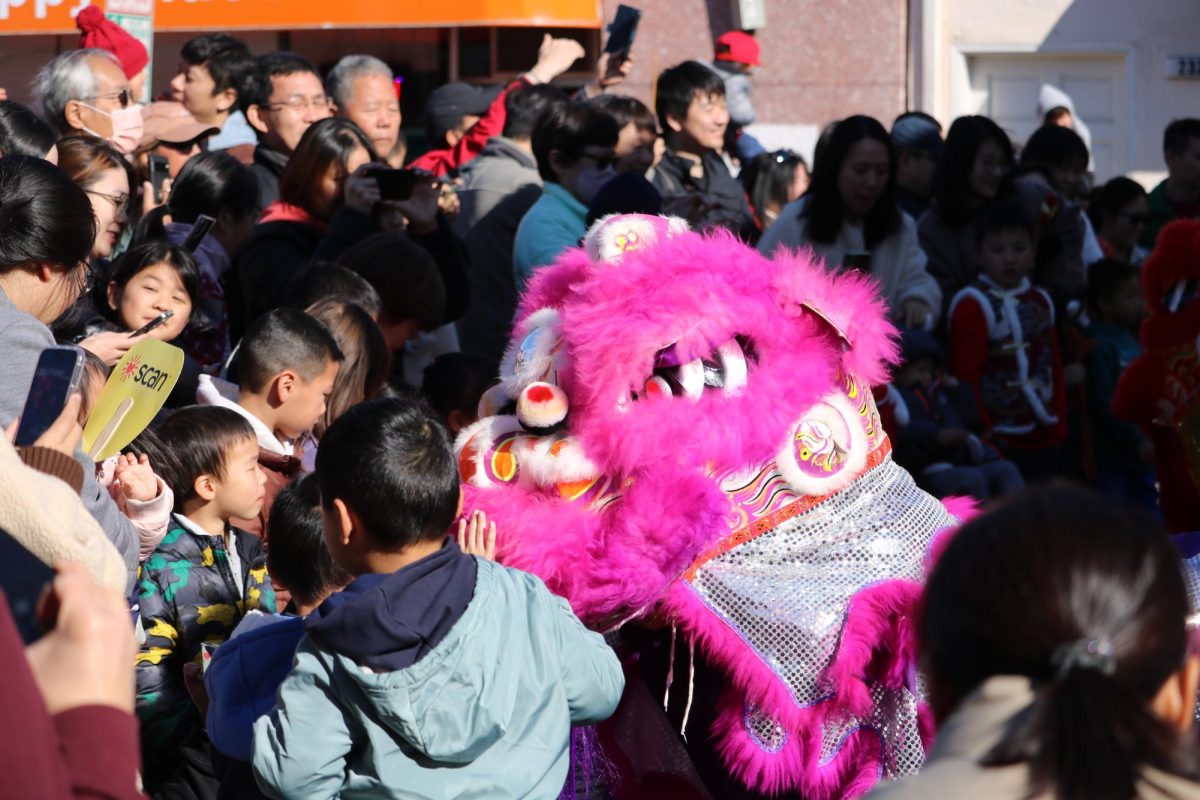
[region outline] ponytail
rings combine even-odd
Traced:
[[[1181,750],[1177,735],[1149,709],[1150,700],[1096,669],[1076,668],[1041,686],[1031,707],[1015,720],[1015,726],[980,763],[994,767],[1026,764],[1030,771],[1030,796],[1052,795],[1063,800],[1089,800],[1102,797],[1124,800],[1137,797],[1137,784],[1147,766],[1177,774],[1181,771],[1176,755]]]

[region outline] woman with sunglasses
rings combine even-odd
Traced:
[[[1136,243],[1150,219],[1149,201],[1145,189],[1137,182],[1126,177],[1115,177],[1095,192],[1089,207],[1089,213],[1105,257],[1118,259],[1133,266],[1139,266],[1150,253]]]
[[[0,425],[8,425],[21,414],[42,352],[55,344],[49,325],[73,305],[88,283],[88,260],[94,244],[97,223],[87,194],[58,168],[41,159],[29,156],[0,157],[0,340],[4,353],[4,369],[0,371]],[[96,483],[94,465],[85,455],[76,454],[84,468],[81,494],[85,507],[100,524],[109,540],[116,546],[132,576],[138,561],[138,538],[128,518],[122,515],[106,490]]]
[[[59,166],[87,196],[96,223],[95,234],[88,260],[91,274],[102,274],[123,236],[128,222],[131,180],[131,168],[118,150],[106,141],[92,136],[76,134],[64,137],[58,141]],[[93,353],[111,367],[142,337],[132,338],[125,333],[104,332],[79,340],[78,344]],[[80,314],[72,314],[56,323],[55,330],[60,339],[73,339],[78,324],[94,315],[89,308],[83,308]],[[80,303],[89,304],[85,296]]]

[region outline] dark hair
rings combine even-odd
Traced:
[[[1011,164],[1014,159],[1013,146],[1007,134],[992,120],[983,116],[963,116],[953,121],[946,135],[942,156],[935,173],[933,194],[940,220],[949,227],[956,230],[964,226],[979,207],[970,202],[971,191],[969,180],[979,151],[986,141],[994,141],[999,145],[1006,160]]]
[[[1043,125],[1057,125],[1059,121],[1068,116],[1072,116],[1070,109],[1064,106],[1055,106],[1045,112],[1043,119]]]
[[[457,410],[476,416],[480,399],[486,390],[497,381],[499,365],[493,361],[483,357],[464,353],[448,353],[438,357],[424,369],[421,392],[429,404],[442,420],[446,421],[451,411]]]
[[[789,194],[795,181],[795,170],[798,165],[808,166],[803,157],[788,150],[761,153],[744,166],[739,177],[749,200],[750,205],[760,224],[765,224],[763,214],[773,200],[781,208],[788,203]]]
[[[981,245],[985,237],[991,234],[1013,231],[1022,231],[1029,236],[1031,244],[1037,244],[1037,225],[1024,205],[1016,200],[1002,200],[990,204],[980,213],[975,228],[975,243],[977,247]]]
[[[272,502],[269,515],[270,545],[267,555],[267,568],[270,575],[278,580],[300,603],[311,604],[348,584],[352,578],[331,557],[324,540],[319,490],[316,476],[310,473],[298,478],[282,489]]]
[[[606,181],[596,193],[588,209],[586,220],[588,228],[599,219],[614,214],[640,214],[656,216],[662,213],[663,199],[658,189],[641,174],[634,172],[623,172]]]
[[[1053,168],[1063,168],[1075,166],[1082,170],[1087,168],[1089,157],[1087,147],[1080,136],[1070,128],[1057,125],[1043,125],[1030,136],[1021,152],[1019,172],[1023,174],[1033,171],[1042,171],[1053,186],[1056,182],[1049,170]]]
[[[1130,280],[1138,280],[1140,274],[1138,269],[1119,259],[1111,258],[1103,258],[1088,265],[1086,299],[1089,307],[1098,312],[1100,303],[1110,299]]]
[[[124,170],[128,178],[132,190],[135,184],[132,168],[121,152],[109,142],[89,134],[78,133],[64,136],[58,140],[58,167],[70,177],[75,183],[85,190],[99,181],[103,173],[113,170]]]
[[[1200,138],[1200,119],[1194,118],[1183,118],[1174,120],[1165,128],[1163,138],[1163,151],[1177,154],[1185,153],[1191,139]]]
[[[114,282],[121,291],[137,275],[148,268],[161,263],[170,265],[179,276],[194,310],[202,298],[199,267],[189,252],[164,239],[155,239],[138,244],[126,251],[111,264],[103,279],[96,282],[93,292],[93,305],[104,317],[114,324],[124,327],[125,323],[120,319],[118,310],[110,308],[107,295],[108,286]]]
[[[1196,757],[1148,707],[1161,685],[1183,665],[1187,651],[1186,619],[1189,603],[1177,553],[1158,524],[1148,513],[1079,488],[1036,488],[964,526],[950,542],[928,580],[919,628],[936,710],[943,714],[992,676],[1026,676],[1034,681],[1035,703],[1007,727],[1005,736],[982,763],[986,766],[1029,765],[1031,797],[1050,794],[1068,800],[1087,798],[1133,798],[1145,767],[1193,777]],[[1064,661],[1065,648],[1086,647],[1090,642],[1111,646],[1112,672]]]
[[[893,123],[893,128],[899,123],[905,120],[914,118],[922,120],[936,127],[939,134],[944,130],[941,124],[935,117],[925,112],[919,111],[907,111],[897,116]]]
[[[35,264],[50,264],[68,272],[77,270],[90,256],[96,234],[96,221],[90,201],[85,192],[60,169],[39,157],[14,155],[0,157],[0,274]]]
[[[288,308],[278,308],[266,313],[251,324],[241,342],[239,353],[239,374],[241,386],[252,392],[260,392],[276,376],[286,370],[294,370],[306,381],[314,380],[325,370],[330,362],[340,362],[343,356],[333,336],[321,322],[301,311]]]
[[[666,134],[671,130],[667,121],[668,115],[679,121],[686,119],[689,107],[697,95],[707,97],[715,95],[725,97],[725,86],[723,78],[709,67],[697,61],[686,61],[662,71],[657,78],[654,98],[656,112],[661,130]]]
[[[321,300],[334,300],[355,304],[364,310],[373,318],[379,317],[381,309],[381,299],[374,287],[358,274],[338,264],[331,262],[316,262],[306,269],[288,286],[289,306],[303,310]]]
[[[273,78],[282,77],[299,73],[309,73],[317,77],[320,84],[321,76],[311,62],[299,55],[291,52],[277,51],[268,53],[255,57],[239,89],[239,105],[244,110],[253,105],[264,107],[269,103],[273,88]]]
[[[181,50],[181,58],[190,65],[205,67],[214,82],[214,95],[231,88],[240,93],[242,81],[252,68],[253,60],[250,50],[245,43],[224,33],[217,33],[194,37],[186,42]]]
[[[80,419],[80,424],[86,427],[86,422],[99,396],[111,373],[111,368],[98,356],[85,348],[80,348],[83,358],[83,373],[80,380],[78,390],[81,396]],[[93,381],[98,379],[99,388],[93,393]]]
[[[161,440],[168,443],[174,458],[174,463],[155,464],[156,470],[174,493],[174,511],[181,512],[186,501],[196,497],[194,483],[199,476],[207,474],[220,478],[225,475],[228,453],[231,447],[248,439],[253,440],[257,437],[251,424],[240,414],[230,409],[216,406],[189,406],[174,411],[158,427],[156,432]]]
[[[885,148],[888,159],[888,179],[882,195],[863,221],[865,246],[870,249],[901,229],[902,219],[895,198],[895,158],[890,136],[880,122],[868,116],[856,115],[840,121],[834,130],[820,158],[816,163],[803,214],[808,220],[808,235],[813,241],[826,243],[833,242],[839,234],[843,220],[843,203],[838,186],[838,177],[843,163],[853,145],[864,139],[875,139]]]
[[[1096,229],[1103,227],[1107,219],[1118,215],[1128,205],[1139,198],[1144,198],[1148,195],[1142,185],[1128,177],[1120,176],[1111,179],[1093,192],[1088,208],[1088,213]]]
[[[638,99],[630,96],[605,93],[592,98],[589,102],[609,114],[616,120],[619,130],[631,124],[641,131],[657,134],[658,129],[656,117],[653,111]]]
[[[280,200],[310,210],[308,202],[332,165],[337,164],[344,167],[355,150],[360,147],[366,150],[371,161],[381,161],[371,141],[359,127],[348,119],[334,117],[320,120],[310,125],[302,136],[280,177]]]
[[[460,490],[458,473],[447,431],[417,400],[380,399],[359,404],[338,418],[323,436],[316,460],[316,471],[323,507],[331,509],[334,499],[340,499],[359,517],[374,543],[382,550],[400,550],[422,541],[436,540],[446,535],[457,514]]]
[[[323,415],[313,427],[314,436],[319,439],[335,419],[357,403],[377,397],[388,376],[390,365],[390,355],[384,335],[370,315],[357,305],[326,297],[306,308],[306,313],[321,322],[334,338],[343,357]]]
[[[0,104],[0,156],[15,155],[23,155],[44,158],[58,138],[58,134],[31,110],[25,106],[11,100],[2,100]]]
[[[810,171],[815,171],[817,164],[822,160],[832,138],[833,134],[841,120],[833,120],[825,125],[821,131],[814,146],[812,166]]]
[[[226,151],[206,151],[189,158],[173,182],[171,192],[165,204],[149,212],[140,223],[135,239],[139,241],[154,238],[165,238],[164,216],[170,214],[174,223],[194,224],[201,213],[217,219],[224,213],[239,220],[258,215],[259,197],[258,183],[252,170]]]
[[[619,128],[614,118],[589,102],[576,100],[549,108],[539,119],[533,130],[531,138],[532,149],[537,162],[539,175],[546,181],[555,181],[559,178],[550,163],[550,153],[557,150],[572,163],[582,158],[586,147],[615,148],[619,137]]]
[[[446,295],[443,279],[432,256],[405,234],[398,232],[384,232],[372,235],[348,250],[338,259],[341,264],[364,279],[376,290],[380,300],[379,320],[386,323],[396,323],[408,320],[415,320],[421,330],[433,330],[444,323]]]
[[[568,97],[562,90],[550,85],[543,84],[510,91],[505,98],[506,116],[502,135],[512,139],[529,139],[539,119],[551,108],[556,108],[568,102]]]

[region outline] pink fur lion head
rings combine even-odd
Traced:
[[[830,276],[805,252],[770,260],[724,232],[700,235],[675,218],[625,215],[605,218],[594,225],[583,244],[536,274],[524,296],[502,377],[506,396],[515,400],[524,384],[551,376],[570,398],[569,429],[593,462],[606,474],[625,474],[666,466],[732,468],[769,459],[779,450],[795,420],[851,372],[869,383],[883,379],[896,354],[893,331],[874,286],[864,278]],[[518,375],[525,354],[545,354],[547,341],[556,343],[554,364],[540,360],[534,369]]]

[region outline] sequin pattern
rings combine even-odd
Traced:
[[[888,457],[848,487],[778,527],[706,562],[695,574],[690,584],[707,606],[723,618],[788,686],[798,706],[808,707],[831,695],[832,689],[821,678],[834,656],[850,599],[863,588],[884,580],[922,578],[922,559],[932,534],[955,523],[938,500],[918,489],[910,476]]]
[[[872,688],[873,712],[866,720],[848,716],[834,724],[825,726],[822,732],[821,766],[826,765],[835,759],[852,735],[860,731],[869,731],[879,736],[881,743],[880,779],[894,779],[908,775],[916,774],[924,761],[925,754],[917,722],[918,699],[904,687],[889,689],[877,685]]]

